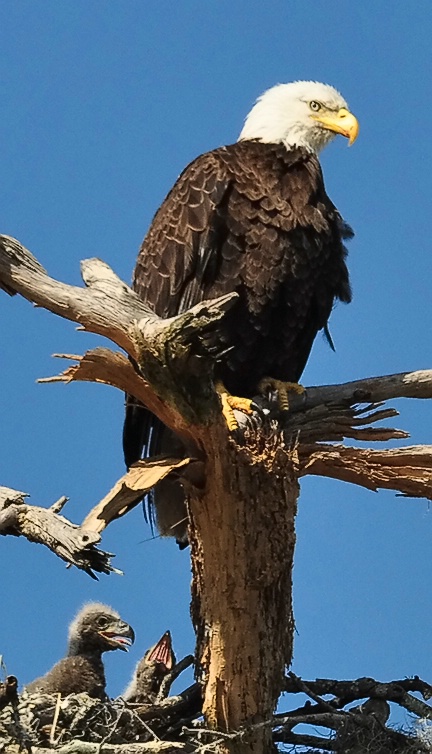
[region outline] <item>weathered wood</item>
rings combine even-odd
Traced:
[[[177,663],[175,665],[172,669],[162,680],[158,694],[157,693],[156,703],[160,703],[167,698],[171,687],[174,682],[185,669],[194,665],[195,659],[193,655],[188,655]]]
[[[418,717],[432,720],[432,707],[415,697],[412,693],[420,693],[425,701],[432,699],[432,685],[417,677],[409,678],[383,683],[369,677],[364,677],[352,680],[318,679],[312,681],[297,679],[291,672],[284,682],[284,691],[288,693],[306,693],[312,698],[316,700],[316,696],[332,695],[335,699],[325,703],[327,707],[331,704],[332,712],[336,708],[342,708],[355,701],[367,698],[379,699],[396,703]],[[317,708],[309,706],[303,709],[305,713],[308,709],[313,714]],[[318,704],[319,707],[323,708],[323,704]]]
[[[220,731],[251,730],[240,741],[234,739],[225,745],[235,751],[239,745],[243,752],[268,751],[271,744],[271,730],[260,723],[271,718],[282,687],[285,667],[291,663],[293,635],[292,592],[292,563],[295,540],[294,526],[298,489],[291,452],[280,447],[275,450],[273,435],[265,439],[262,434],[251,438],[243,448],[233,441],[225,442],[225,427],[220,426],[218,434],[214,426],[210,439],[201,438],[207,454],[205,495],[190,494],[189,505],[191,521],[190,534],[193,587],[192,613],[198,641],[198,656],[204,682],[204,712],[208,726]]]
[[[432,720],[432,707],[416,697],[413,693],[420,693],[425,700],[432,697],[432,686],[417,677],[381,683],[372,678],[339,681],[332,679],[303,680],[291,673],[285,680],[284,689],[294,698],[285,697],[285,704],[290,707],[287,711],[271,716],[262,722],[254,722],[237,730],[227,732],[214,730],[197,722],[201,714],[201,698],[199,684],[192,685],[181,694],[151,705],[126,704],[121,698],[105,702],[80,694],[60,699],[56,696],[25,693],[0,711],[0,747],[3,752],[19,752],[18,739],[22,748],[44,753],[74,750],[78,742],[91,747],[81,751],[92,751],[94,746],[106,748],[113,754],[124,754],[130,745],[137,754],[141,751],[163,754],[169,745],[168,751],[235,750],[250,742],[264,728],[270,732],[273,742],[318,747],[323,750],[354,754],[380,754],[384,751],[421,753],[430,751],[430,738],[423,741],[414,735],[419,729],[414,722],[411,732],[394,731],[388,723],[390,701],[408,711],[415,721]],[[305,694],[313,700],[298,708],[290,708],[297,693]],[[327,730],[331,737],[313,735],[317,726]],[[352,701],[363,700],[359,706],[352,707]],[[294,732],[299,725],[302,732]],[[188,725],[194,719],[195,726]]]
[[[95,545],[101,540],[100,535],[92,531],[73,524],[53,510],[27,504],[25,500],[28,494],[0,486],[0,535],[23,536],[32,542],[43,544],[65,561],[83,570],[95,579],[95,573],[101,573],[120,572],[111,565],[112,554],[97,549]]]
[[[402,397],[407,398],[428,399],[432,398],[432,369],[406,372],[377,377],[371,377],[342,384],[308,387],[303,400],[300,395],[300,400],[306,408],[310,408],[322,404],[335,403],[360,403],[379,402]],[[292,405],[295,410],[299,398],[293,397]]]
[[[114,744],[104,743],[103,748],[104,754],[176,754],[179,752],[191,752],[190,746],[185,743],[164,741],[151,741],[144,743],[140,743]],[[99,743],[91,743],[80,740],[73,740],[67,744],[56,748],[57,754],[100,754],[101,748]],[[34,747],[32,750],[33,754],[52,754],[53,749],[41,747]]]
[[[179,742],[183,747],[182,727],[201,715],[202,704],[199,684],[195,684],[178,695],[167,698],[156,704],[128,704],[121,698],[103,701],[89,697],[86,693],[69,695],[63,698],[58,695],[25,692],[0,710],[0,751],[4,751],[5,743],[24,742],[25,748],[46,747],[52,750],[78,739],[88,743],[120,745],[138,742],[144,744],[164,738],[171,741],[174,747]]]
[[[142,388],[146,394],[145,404],[179,433],[191,438],[191,427],[197,422],[210,422],[218,404],[211,380],[213,361],[208,358],[210,352],[217,355],[225,346],[217,337],[217,324],[237,299],[237,294],[228,294],[214,300],[202,302],[178,316],[165,320],[156,316],[139,298],[105,263],[97,259],[86,260],[80,265],[86,288],[71,286],[52,279],[30,252],[15,239],[2,235],[0,239],[0,282],[11,291],[20,293],[24,298],[65,318],[79,323],[84,330],[105,336],[125,350],[134,361],[135,366],[144,378]]]
[[[432,499],[432,446],[415,446],[385,450],[375,450],[333,445],[318,444],[310,446],[299,445],[300,471],[301,476],[311,474],[326,476],[362,486],[373,491],[380,489],[391,489],[408,496]]]
[[[106,496],[91,510],[82,523],[82,528],[100,533],[110,522],[124,515],[142,500],[143,495],[155,486],[171,473],[188,465],[192,459],[173,459],[161,457],[138,462],[120,479]]]
[[[403,439],[410,436],[406,431],[389,428],[370,428],[370,424],[397,416],[399,412],[391,408],[382,409],[383,401],[395,398],[432,398],[432,370],[421,370],[416,372],[409,372],[320,387],[306,387],[303,396],[294,395],[290,401],[290,414],[283,420],[287,436],[299,436],[299,440],[304,443],[330,441],[340,441],[347,437],[364,441],[387,441],[391,439]],[[169,426],[169,416],[165,408],[152,400],[148,385],[136,371],[129,360],[122,353],[115,353],[106,348],[96,348],[82,356],[56,355],[57,357],[77,361],[59,375],[40,379],[39,382],[63,382],[82,381],[97,382],[113,386],[132,395],[145,404]],[[246,415],[236,411],[236,417],[242,427],[250,427],[250,420]],[[254,400],[264,408],[270,406],[258,395]],[[358,406],[362,394],[368,405]]]
[[[378,451],[340,445],[327,445],[328,441],[339,441],[347,437],[365,441],[384,441],[409,437],[408,433],[403,430],[369,426],[373,423],[396,416],[398,412],[390,408],[382,409],[382,403],[363,407],[343,405],[342,397],[350,396],[356,400],[362,380],[356,382],[318,388],[306,388],[306,396],[312,389],[314,400],[322,392],[322,396],[331,395],[332,401],[328,404],[320,404],[303,410],[297,409],[285,419],[285,442],[296,446],[299,459],[299,475],[317,475],[326,476],[363,486],[374,491],[380,488],[392,489],[406,495],[431,499],[432,491],[432,447],[420,446]],[[139,399],[143,397],[142,380],[125,357],[105,349],[96,349],[81,357],[74,357],[79,363],[70,367],[60,376],[47,379],[65,382],[76,380],[104,382],[130,393]],[[424,398],[432,389],[432,370],[405,373],[364,380],[365,386],[373,384],[377,394],[395,397],[399,391],[404,398],[409,390],[414,396],[418,392]],[[249,418],[236,411],[236,416],[246,430],[252,424]],[[337,401],[336,387],[340,388],[341,400]],[[254,426],[261,426],[259,417],[255,417]]]

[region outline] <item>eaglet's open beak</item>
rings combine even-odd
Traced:
[[[99,632],[102,637],[110,644],[113,649],[120,649],[127,652],[130,646],[134,643],[135,637],[134,631],[130,625],[120,620],[114,622],[110,628]]]
[[[328,112],[327,114],[310,116],[315,120],[322,124],[325,128],[349,138],[349,147],[353,144],[357,137],[359,132],[359,124],[357,118],[349,111],[345,108],[341,108],[338,112]]]
[[[168,673],[173,667],[175,659],[172,649],[172,644],[171,635],[168,630],[155,645],[150,649],[145,658],[147,664],[154,663],[160,664],[164,666]]]

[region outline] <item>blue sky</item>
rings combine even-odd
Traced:
[[[98,0],[3,0],[0,6],[0,90],[1,94],[0,143],[0,232],[13,235],[31,249],[54,277],[79,285],[79,260],[99,255],[129,282],[137,251],[155,210],[183,167],[199,153],[235,140],[255,97],[274,83],[302,79],[319,79],[340,89],[361,122],[361,135],[351,150],[341,138],[326,151],[322,159],[328,193],[357,232],[348,257],[355,297],[350,307],[338,306],[330,320],[336,355],[318,338],[304,376],[304,384],[322,384],[431,366],[430,308],[431,286],[430,194],[431,53],[432,9],[431,3],[344,3],[330,0],[247,2],[236,1]],[[432,517],[427,501],[403,499],[390,492],[373,493],[326,479],[310,478],[303,481],[297,525],[294,598],[296,628],[294,671],[304,677],[355,677],[368,674],[383,680],[415,674],[432,679],[430,640],[432,613],[430,580]],[[34,504],[49,505],[63,493],[71,498],[64,513],[77,523],[123,473],[121,437],[124,398],[113,389],[91,385],[37,385],[34,380],[61,370],[52,353],[80,353],[102,341],[94,336],[76,332],[73,325],[18,299],[0,295],[1,421],[0,484],[28,491]],[[117,553],[116,564],[126,575],[102,577],[97,584],[77,570],[67,570],[52,554],[21,539],[3,538],[0,542],[1,604],[0,649],[9,670],[24,684],[47,670],[64,650],[67,623],[84,601],[94,599],[110,602],[135,628],[138,640],[128,656],[117,652],[108,658],[108,691],[120,693],[141,653],[170,627],[178,656],[194,649],[189,616],[189,560],[170,541],[152,540],[139,509],[107,529],[102,546]],[[431,406],[424,402],[398,401],[401,416],[393,423],[412,432],[412,443],[431,443]]]

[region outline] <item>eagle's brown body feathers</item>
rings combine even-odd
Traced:
[[[286,381],[298,381],[306,364],[315,336],[326,325],[335,300],[350,301],[351,296],[343,240],[353,236],[325,192],[321,168],[316,154],[302,147],[287,149],[284,145],[248,140],[214,150],[199,157],[185,169],[157,213],[140,250],[134,276],[134,290],[162,317],[174,316],[201,301],[235,291],[239,293],[239,300],[223,322],[226,342],[232,348],[217,366],[217,376],[233,394],[250,397],[256,394],[258,382],[266,376]],[[143,448],[150,456],[160,451],[161,435],[159,422],[143,408],[131,402],[127,408],[124,435],[125,458],[128,465],[139,459]]]

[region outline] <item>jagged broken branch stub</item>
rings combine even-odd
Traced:
[[[369,426],[373,423],[399,414],[393,408],[381,409],[381,401],[387,398],[406,397],[432,398],[432,369],[364,379],[365,393],[373,403],[361,409],[356,404],[363,380],[336,385],[306,388],[304,409],[297,407],[286,423],[285,438],[288,445],[298,444],[299,472],[301,476],[308,474],[327,476],[357,484],[373,490],[381,488],[394,489],[408,496],[432,498],[432,446],[417,446],[379,451],[348,446],[323,444],[342,440],[346,437],[364,441],[384,441],[407,438],[409,434],[403,430]],[[69,367],[60,375],[43,380],[64,382],[77,381],[102,382],[129,392],[142,401],[144,396],[143,381],[123,355],[106,349],[98,348],[81,356],[71,357],[78,363]],[[236,416],[244,429],[251,426],[250,418],[236,411]],[[259,416],[254,419],[258,432],[263,426]],[[309,390],[313,392],[309,409]],[[341,398],[336,400],[339,389]],[[324,403],[330,397],[330,403]]]
[[[136,364],[140,364],[146,405],[167,424],[180,433],[189,434],[189,424],[209,420],[218,403],[210,380],[214,359],[226,346],[219,337],[218,323],[237,298],[237,293],[228,294],[214,300],[202,302],[180,315],[167,319],[158,318],[122,280],[102,260],[90,259],[80,263],[85,288],[68,285],[51,278],[31,253],[16,240],[7,236],[0,236],[0,282],[7,291],[20,293],[24,298],[54,313],[77,323],[85,330],[105,336],[125,350]],[[151,377],[151,387],[145,380]]]
[[[0,280],[8,291],[17,292],[29,300],[63,317],[79,323],[86,330],[104,335],[119,345],[134,359],[141,359],[144,351],[150,362],[163,358],[176,341],[182,345],[173,356],[177,368],[183,357],[187,363],[186,373],[191,366],[190,356],[195,366],[204,360],[198,358],[215,350],[206,337],[217,325],[226,310],[235,302],[236,294],[230,294],[214,301],[205,302],[177,317],[163,320],[156,316],[122,280],[102,260],[90,259],[82,262],[81,267],[86,289],[68,285],[52,279],[36,258],[15,239],[0,235]],[[322,405],[376,403],[399,397],[432,398],[432,370],[423,370],[359,380],[341,385],[309,387],[303,397],[292,396],[291,405],[293,415],[299,411],[303,413]],[[150,387],[129,364],[129,375],[123,363],[111,382],[103,367],[99,379],[95,368],[93,377],[73,376],[70,369],[66,379],[93,379],[115,385],[123,389],[132,385],[149,407],[164,420],[168,418],[154,394],[154,384]],[[389,439],[378,435],[370,439]],[[197,337],[202,339],[197,348]],[[190,352],[192,342],[195,349]]]
[[[30,541],[45,545],[66,562],[87,572],[90,576],[95,577],[94,573],[122,573],[111,565],[111,559],[115,555],[99,550],[96,546],[101,540],[100,532],[112,521],[124,515],[142,500],[143,495],[169,474],[188,465],[192,459],[172,459],[160,458],[140,462],[130,469],[89,513],[80,526],[72,523],[59,514],[67,501],[66,497],[61,498],[48,508],[26,504],[27,493],[0,486],[0,535],[24,536]]]
[[[111,565],[113,554],[99,550],[96,546],[101,538],[99,534],[89,529],[85,529],[70,522],[57,512],[58,502],[54,504],[54,509],[30,505],[25,502],[27,494],[4,487],[0,487],[0,535],[23,536],[30,541],[44,545],[66,562],[83,570],[95,579],[95,573],[120,572]]]
[[[215,330],[224,312],[235,303],[236,294],[230,294],[214,301],[205,302],[177,317],[163,320],[156,316],[122,280],[103,261],[96,259],[85,260],[81,266],[86,289],[68,285],[52,279],[34,256],[15,239],[0,235],[0,281],[9,292],[18,292],[29,300],[63,317],[79,323],[86,330],[104,335],[119,345],[134,359],[141,359],[144,351],[150,362],[161,359],[176,341],[182,346],[171,354],[177,368],[183,358],[187,363],[185,374],[192,364],[205,362],[201,357],[215,352],[206,336]],[[305,413],[319,406],[350,405],[361,403],[378,403],[396,397],[432,398],[432,370],[423,370],[379,377],[368,378],[340,385],[308,387],[303,397],[292,396],[291,403],[293,423],[297,412]],[[117,364],[117,372],[111,381],[103,366],[99,377],[94,363],[94,376],[72,376],[72,367],[65,381],[76,379],[91,379],[113,384],[122,389],[126,386],[135,390],[132,394],[142,400],[163,420],[177,428],[172,415],[172,405],[168,411],[155,394],[155,385],[150,386],[129,363],[129,374],[124,364]],[[387,440],[388,436],[376,434],[369,439]],[[182,420],[177,416],[177,424],[182,425]],[[196,342],[201,338],[199,348]]]

